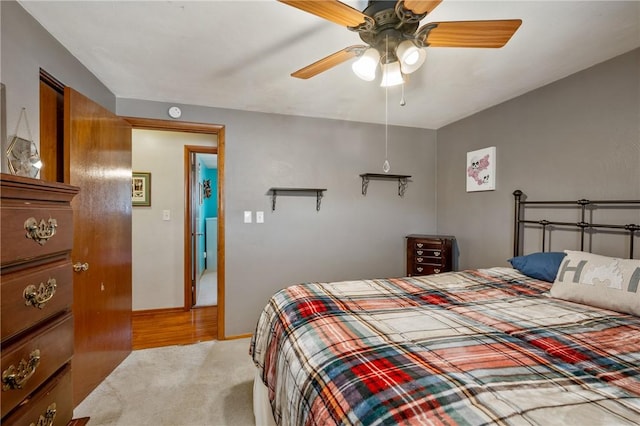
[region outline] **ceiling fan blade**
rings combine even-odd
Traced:
[[[346,61],[358,55],[358,53],[367,48],[367,46],[358,45],[354,45],[341,50],[317,61],[291,74],[292,77],[303,79],[307,79],[325,71]]]
[[[427,24],[426,26],[437,25],[427,33],[425,41],[430,47],[460,47],[483,48],[499,48],[505,45],[523,22],[519,19],[514,19],[510,20],[463,21],[442,22],[438,22]]]
[[[410,10],[414,13],[418,15],[429,13],[439,5],[443,0],[404,0],[404,8]]]
[[[349,6],[337,0],[325,0],[321,1],[305,0],[278,0],[278,1],[315,15],[340,25],[347,27],[356,27],[364,23],[368,17],[360,11]]]

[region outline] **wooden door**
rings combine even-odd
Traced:
[[[190,267],[191,271],[191,300],[190,307],[197,305],[197,296],[200,278],[200,260],[198,256],[201,237],[202,233],[199,232],[200,218],[200,211],[199,200],[201,196],[198,179],[199,173],[196,156],[196,153],[188,151],[188,147],[184,149],[188,152],[190,165],[189,170],[188,187],[191,195],[190,200],[190,227],[191,245],[190,250],[192,254]]]
[[[71,260],[74,264],[87,265],[87,269],[74,272],[74,354],[72,365],[74,404],[81,402],[131,351],[132,270],[131,207],[131,125],[73,89],[64,88],[64,160],[65,182],[80,187],[80,192],[73,201],[74,219],[74,241]]]

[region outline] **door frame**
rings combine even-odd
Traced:
[[[218,243],[217,252],[218,263],[217,276],[217,292],[218,296],[217,307],[217,334],[218,340],[225,340],[225,325],[224,321],[225,303],[225,219],[224,189],[225,125],[201,123],[132,117],[121,117],[132,125],[132,129],[141,129],[206,134],[217,136],[218,172],[218,231],[217,239]],[[192,253],[190,219],[191,210],[188,174],[185,174],[185,183],[184,254],[184,269],[185,289],[184,310],[189,311],[192,307],[187,305],[190,301],[190,284],[188,289],[186,283],[190,281],[190,273]]]
[[[195,308],[196,298],[194,294],[197,289],[193,288],[194,282],[198,282],[197,271],[197,267],[193,270],[195,264],[198,260],[195,252],[197,236],[194,231],[195,223],[194,206],[197,201],[197,184],[199,183],[192,180],[195,173],[195,164],[190,160],[195,159],[196,154],[210,154],[217,155],[218,151],[217,147],[201,145],[184,145],[184,152],[185,192],[185,232],[187,229],[190,237],[188,243],[190,256],[187,256],[187,250],[185,250],[185,261],[189,260],[189,270],[187,274],[186,263],[185,264],[185,311]],[[217,256],[219,255],[218,249],[216,250]]]

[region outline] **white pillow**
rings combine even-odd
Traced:
[[[616,311],[640,316],[640,260],[613,258],[584,252],[565,250],[566,255],[561,264],[550,292],[552,297],[571,301]]]

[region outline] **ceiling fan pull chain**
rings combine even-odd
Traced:
[[[388,87],[385,87],[385,160],[383,164],[383,169],[384,173],[388,173],[390,170],[390,164],[388,160]]]
[[[403,81],[401,89],[401,95],[400,106],[405,106],[406,104],[406,102],[404,94],[405,83]]]
[[[388,84],[385,88],[385,160],[383,164],[383,169],[384,173],[388,173],[390,170],[390,164],[388,160]],[[388,56],[388,36],[386,36],[386,42],[385,61]]]

